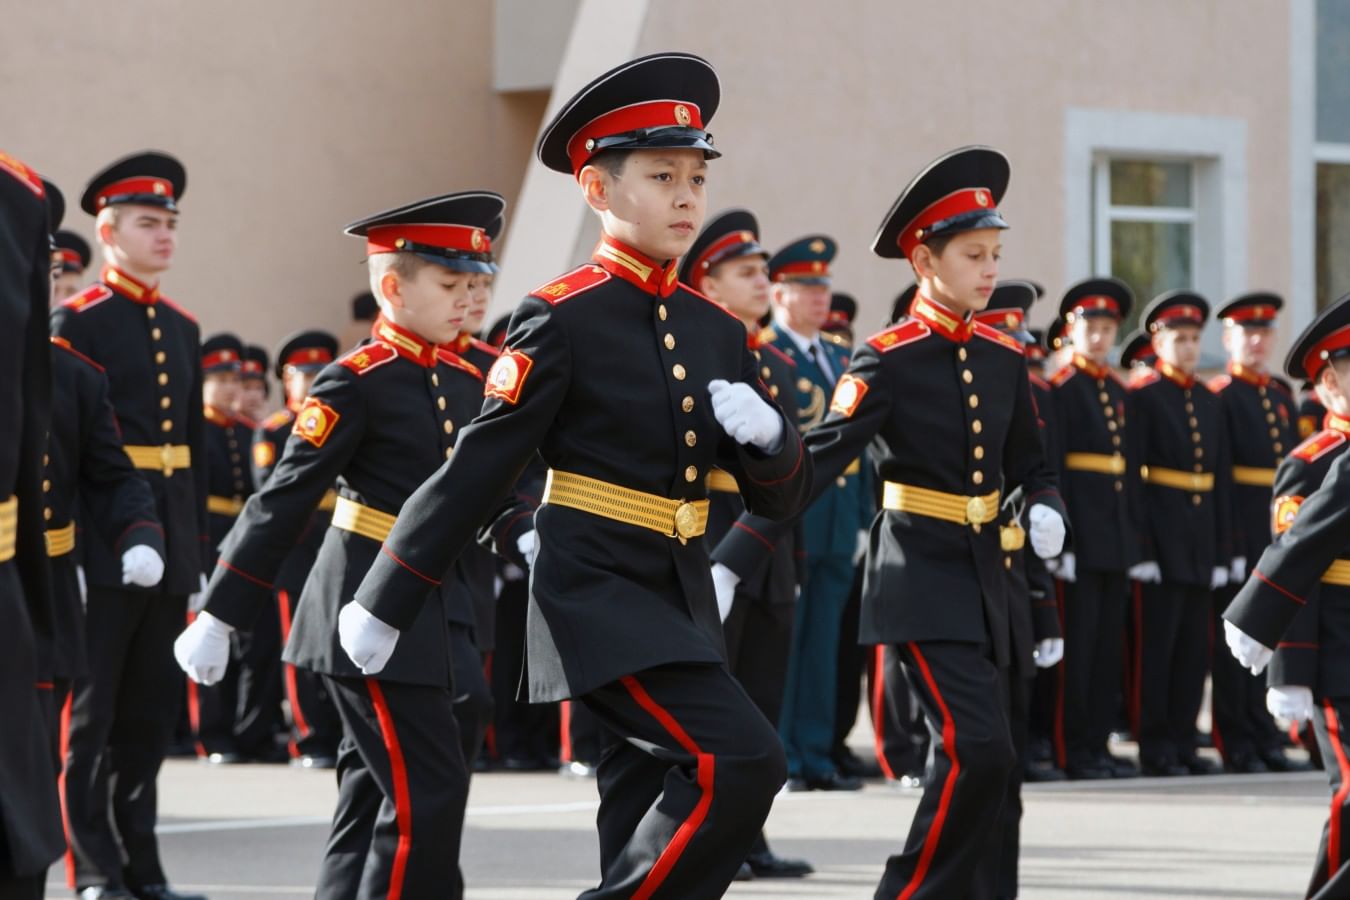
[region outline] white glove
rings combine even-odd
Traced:
[[[1232,560],[1230,571],[1229,583],[1239,585],[1246,580],[1247,564],[1245,557],[1237,557]]]
[[[221,680],[227,668],[230,654],[230,636],[234,629],[208,612],[198,613],[194,620],[176,639],[173,646],[174,656],[179,665],[194,682],[209,686]]]
[[[714,416],[726,433],[740,444],[752,444],[769,453],[775,452],[782,447],[784,425],[783,418],[776,409],[766,402],[745,382],[730,383],[721,379],[715,379],[708,384]]]
[[[1058,568],[1056,574],[1061,580],[1071,583],[1076,582],[1076,556],[1071,552],[1064,552],[1058,558]]]
[[[200,612],[205,608],[207,600],[207,592],[208,579],[204,574],[200,576],[200,584],[199,591],[189,595],[188,600],[188,611],[192,613],[196,613]]]
[[[122,554],[122,580],[124,584],[132,584],[142,587],[152,587],[158,584],[162,578],[164,570],[163,560],[153,548],[143,545],[138,545],[130,548]]]
[[[87,583],[84,571],[82,566],[76,566],[76,575],[80,598],[81,599],[82,609],[87,609]]]
[[[1043,504],[1036,504],[1031,506],[1027,516],[1029,524],[1028,535],[1037,556],[1043,559],[1059,556],[1062,550],[1066,533],[1063,519],[1058,512]]]
[[[1161,571],[1157,562],[1151,561],[1137,563],[1130,567],[1127,574],[1130,579],[1141,582],[1152,583],[1159,583],[1161,579]]]
[[[400,635],[399,630],[383,622],[356,602],[349,602],[340,611],[338,625],[340,644],[351,660],[365,675],[372,676],[383,670],[393,653]]]
[[[1225,642],[1234,656],[1242,666],[1251,670],[1253,674],[1260,674],[1272,657],[1273,651],[1246,634],[1230,621],[1224,620]]]
[[[857,536],[857,540],[852,562],[856,567],[866,556],[870,538],[870,531],[867,529],[859,529]]]
[[[529,566],[533,568],[538,551],[537,542],[537,536],[535,530],[532,529],[518,536],[516,543],[516,547]]]
[[[739,576],[725,565],[719,562],[714,562],[711,571],[720,620],[725,622],[732,608],[736,587],[740,580]]]
[[[1064,652],[1064,638],[1047,638],[1038,642],[1034,650],[1035,665],[1039,668],[1048,668],[1052,667],[1062,660]]]
[[[1266,699],[1267,709],[1275,718],[1294,723],[1302,722],[1312,718],[1315,708],[1313,696],[1310,687],[1295,685],[1281,685],[1268,688]]]
[[[1227,586],[1229,579],[1229,568],[1226,566],[1215,566],[1212,571],[1211,584],[1211,590],[1215,590]]]

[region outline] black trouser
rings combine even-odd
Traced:
[[[906,775],[921,775],[927,764],[930,746],[929,729],[924,721],[923,712],[906,677],[899,649],[892,645],[878,645],[873,649],[876,673],[873,677],[871,710],[878,762],[886,778],[894,780]]]
[[[274,750],[276,735],[283,730],[284,722],[281,703],[283,690],[281,629],[280,618],[274,605],[276,596],[258,615],[251,630],[237,632],[236,665],[238,669],[236,701],[233,720],[233,738],[237,750],[247,756],[264,755]]]
[[[1196,720],[1202,701],[1208,654],[1210,593],[1207,586],[1165,582],[1142,584],[1140,590],[1142,622],[1139,683],[1139,742],[1141,763],[1152,766],[1183,764],[1195,755]]]
[[[290,751],[292,757],[336,757],[342,734],[341,721],[323,676],[306,669],[298,669],[290,663],[282,663],[282,676],[291,714],[292,736]],[[287,590],[279,590],[277,594],[280,640],[283,645],[289,639],[290,629],[299,598]]]
[[[475,644],[471,627],[451,622],[448,627],[450,641],[453,681],[454,713],[458,724],[461,751],[470,772],[478,755],[482,750],[484,739],[493,718],[493,698],[481,664],[481,655]]]
[[[178,712],[184,678],[172,655],[172,643],[184,627],[187,597],[89,586],[86,615],[90,674],[74,682],[65,776],[65,812],[74,864],[75,887],[98,885],[135,886],[165,883],[154,832],[157,816],[156,780]]]
[[[463,759],[450,689],[369,679],[325,676],[325,681],[341,717],[344,731],[338,758],[338,802],[316,885],[316,900],[395,898],[406,900],[452,900],[463,895],[463,884],[457,867],[468,786],[468,772]]]
[[[1030,706],[1035,683],[1035,677],[1022,678],[1004,668],[1003,672],[1009,707],[1009,726],[1017,764],[1009,777],[1002,812],[996,897],[1011,898],[1018,896],[1020,845],[1020,824],[1023,814],[1021,792],[1027,760],[1026,755],[1029,737]]]
[[[1212,688],[1212,736],[1215,749],[1219,751],[1226,764],[1238,765],[1249,759],[1282,754],[1281,736],[1265,706],[1266,677],[1254,675],[1227,650],[1224,638],[1222,614],[1238,591],[1240,584],[1214,591],[1210,633]]]
[[[1061,766],[1089,766],[1106,754],[1108,737],[1116,721],[1116,707],[1121,685],[1122,639],[1128,607],[1128,580],[1125,573],[1080,568],[1073,583],[1064,583],[1063,617],[1065,652],[1061,676],[1063,680],[1062,703],[1058,704],[1055,732],[1056,765]]]
[[[913,818],[903,852],[890,856],[874,897],[889,900],[903,894],[906,898],[964,898],[993,896],[1002,810],[1009,776],[1016,762],[1001,677],[987,647],[961,642],[915,642],[896,647],[933,735],[933,766]]]
[[[1316,740],[1324,760],[1332,795],[1329,817],[1323,829],[1313,873],[1305,896],[1322,900],[1350,897],[1350,735],[1346,731],[1350,714],[1350,698],[1322,698],[1312,719]]]
[[[746,858],[786,777],[786,762],[775,730],[723,665],[667,664],[619,679],[579,698],[616,737],[603,750],[597,776],[601,804],[597,815],[602,873],[601,885],[580,895],[589,899],[657,896],[696,900],[721,897]]]
[[[504,579],[499,593],[496,608],[496,638],[490,681],[495,704],[494,725],[496,750],[498,758],[541,763],[548,761],[556,763],[559,744],[559,723],[558,704],[531,704],[519,699],[525,647],[525,626],[528,603],[528,583],[524,578]]]

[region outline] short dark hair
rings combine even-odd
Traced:
[[[932,252],[935,256],[941,256],[950,242],[961,232],[956,232],[948,234],[936,236],[924,241],[923,244],[929,247]]]
[[[600,168],[607,172],[611,177],[617,177],[621,175],[629,156],[633,151],[629,149],[616,148],[601,151],[589,159],[586,164]]]

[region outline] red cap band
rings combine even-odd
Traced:
[[[57,252],[58,257],[63,263],[83,269],[84,265],[81,256],[77,251],[65,248],[60,248]]]
[[[973,318],[978,322],[996,328],[1004,328],[1010,330],[1022,328],[1025,320],[1023,312],[1019,309],[996,309],[986,310],[975,314]]]
[[[403,252],[407,243],[419,244],[445,249],[485,254],[490,252],[491,241],[482,228],[450,224],[429,225],[387,225],[371,227],[367,235],[367,255],[394,252]]]
[[[255,360],[244,360],[241,365],[241,374],[248,375],[262,375],[264,371],[262,364]]]
[[[228,349],[224,349],[203,356],[202,361],[203,370],[231,363],[239,362],[240,358],[238,353],[233,350]]]
[[[1172,324],[1177,320],[1185,320],[1192,321],[1198,324],[1203,323],[1205,317],[1200,308],[1189,304],[1180,304],[1163,310],[1159,312],[1151,326],[1152,329]]]
[[[1350,324],[1332,332],[1312,347],[1304,357],[1302,361],[1303,368],[1309,379],[1315,379],[1328,358],[1329,354],[1334,351],[1350,347]]]
[[[153,194],[170,200],[174,199],[173,185],[168,179],[148,177],[136,177],[121,180],[108,185],[98,192],[95,199],[95,206],[100,209],[104,208],[112,197],[137,194]]]
[[[1080,315],[1105,311],[1119,318],[1120,314],[1119,303],[1112,297],[1101,295],[1093,295],[1079,299],[1068,313],[1072,315]]]
[[[303,348],[293,352],[283,360],[283,366],[289,366],[327,363],[332,361],[332,355],[326,348]]]
[[[1253,321],[1273,321],[1279,312],[1273,305],[1254,305],[1243,307],[1233,310],[1223,318],[1225,322],[1241,323]]]
[[[791,280],[795,278],[824,278],[830,276],[830,269],[828,263],[822,260],[802,260],[782,264],[771,272],[771,280],[776,281]]]
[[[647,128],[672,127],[685,127],[703,130],[701,113],[697,105],[684,101],[666,99],[633,104],[601,115],[580,128],[568,142],[566,151],[571,161],[574,174],[578,173],[594,153],[594,141],[607,137]]]
[[[691,286],[698,290],[703,278],[708,272],[718,258],[734,247],[755,242],[755,235],[750,231],[736,231],[726,235],[709,245],[697,259],[691,269]]]
[[[901,230],[897,242],[907,258],[923,240],[929,227],[935,224],[965,213],[981,210],[994,210],[994,204],[990,190],[983,188],[967,188],[949,194],[931,205],[924,210]]]

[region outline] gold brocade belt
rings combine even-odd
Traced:
[[[1192,492],[1210,492],[1214,486],[1214,474],[1205,472],[1190,472],[1154,466],[1141,466],[1141,476],[1146,483]]]
[[[704,533],[707,523],[709,503],[706,499],[689,501],[679,500],[634,490],[585,476],[549,469],[542,503],[568,507],[624,523],[658,532],[668,537],[677,538],[683,543]]]
[[[714,468],[710,470],[706,479],[706,486],[709,491],[713,491],[733,493],[739,493],[739,486],[734,476],[723,470]],[[841,472],[841,477],[858,474],[861,469],[860,459],[855,459]]]
[[[381,542],[387,538],[396,520],[396,515],[379,511],[344,497],[336,497],[331,524],[335,527]]]
[[[14,558],[15,553],[17,534],[18,500],[16,496],[11,496],[6,500],[0,503],[0,564]]]
[[[207,512],[214,514],[232,517],[237,517],[244,507],[244,500],[236,497],[226,497],[210,494],[207,498]]]
[[[1327,569],[1320,579],[1323,583],[1340,586],[1350,586],[1350,560],[1338,559]]]
[[[1235,483],[1251,486],[1264,487],[1273,487],[1277,469],[1234,465],[1232,469],[1232,475]]]
[[[168,477],[175,471],[191,468],[191,452],[187,445],[166,445],[155,446],[125,445],[124,450],[135,468],[149,470],[160,470]]]
[[[68,554],[73,551],[76,541],[75,523],[72,522],[63,527],[45,531],[45,539],[48,557],[54,558]]]
[[[998,516],[1000,491],[996,490],[984,496],[968,496],[886,481],[883,490],[883,507],[889,510],[906,512],[931,517],[961,525],[970,525],[978,531],[979,526],[992,522]]]
[[[338,497],[336,490],[331,489],[324,494],[317,507],[317,511],[332,512],[335,510]]]
[[[1126,470],[1125,458],[1119,453],[1109,454],[1082,452],[1070,452],[1065,454],[1065,466],[1067,470],[1091,472],[1118,476],[1124,474]]]

